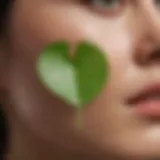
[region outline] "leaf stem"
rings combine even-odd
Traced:
[[[76,125],[78,128],[79,129],[83,129],[83,120],[82,107],[78,107],[77,112],[77,118]]]

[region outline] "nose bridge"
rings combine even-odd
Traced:
[[[146,3],[145,4],[145,5],[142,4],[140,8],[138,10],[136,14],[136,24],[137,28],[136,29],[137,35],[141,36],[140,37],[140,39],[144,39],[145,35],[147,37],[152,37],[152,39],[156,40],[154,41],[159,41],[160,43],[160,12],[156,7],[156,6]],[[147,2],[147,0],[145,1]]]

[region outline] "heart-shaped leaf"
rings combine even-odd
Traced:
[[[47,46],[42,52],[37,62],[37,70],[41,80],[48,89],[53,93],[57,95],[68,103],[78,108],[82,108],[86,104],[93,100],[100,92],[103,88],[106,82],[108,76],[109,70],[108,63],[104,54],[97,46],[91,43],[84,41],[79,42],[76,47],[75,52],[73,57],[71,57],[69,45],[66,41],[59,41],[61,42],[56,42]]]

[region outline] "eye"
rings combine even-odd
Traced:
[[[119,5],[120,0],[88,0],[91,4],[96,5],[102,7],[108,8],[112,8],[118,5]]]
[[[160,0],[155,0],[155,6],[156,4],[159,8],[160,6]]]
[[[117,13],[117,11],[120,11],[123,7],[125,3],[123,3],[127,0],[82,0],[84,3],[93,9],[99,11],[99,12],[108,13],[112,13],[110,14],[114,13]]]

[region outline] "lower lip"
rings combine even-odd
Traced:
[[[135,112],[141,115],[155,117],[160,117],[160,100],[146,100],[144,101],[139,103],[134,106]]]

